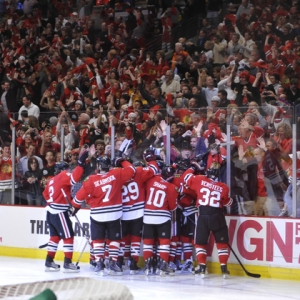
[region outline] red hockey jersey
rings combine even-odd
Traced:
[[[156,163],[152,162],[149,166],[144,168],[140,167],[136,168],[136,173],[134,178],[124,184],[122,188],[122,195],[123,211],[122,220],[130,220],[137,219],[143,217],[144,213],[145,201],[145,182],[152,177],[158,173],[158,169]]]
[[[43,193],[44,198],[45,198],[47,203],[46,210],[53,214],[57,214],[62,212],[67,211],[70,206],[66,199],[64,197],[61,190],[62,189],[64,190],[68,198],[71,199],[71,186],[78,182],[83,174],[84,170],[81,166],[77,166],[72,173],[68,172],[67,170],[63,171],[51,179],[48,183]]]
[[[180,196],[178,198],[178,207],[181,209],[184,216],[188,216],[194,213],[197,213],[198,211],[197,207],[195,205],[197,195],[196,194],[193,190],[184,188],[184,179],[183,174],[176,174],[172,183],[175,185],[180,192]]]
[[[128,162],[122,162],[123,168],[119,168],[113,169],[104,174],[98,174],[90,176],[84,181],[82,187],[76,194],[73,200],[74,207],[80,207],[82,203],[85,199],[91,210],[91,218],[99,222],[105,222],[120,219],[122,215],[122,186],[135,175],[135,168]]]
[[[192,170],[188,169],[184,174],[184,180],[186,187],[191,189],[195,191],[197,195],[197,199],[196,206],[208,206],[216,208],[221,208],[224,206],[229,206],[232,204],[232,200],[229,194],[229,189],[227,185],[221,182],[216,182],[205,176],[201,175],[194,175]]]
[[[171,219],[171,212],[177,208],[177,199],[178,193],[175,185],[164,180],[160,175],[156,175],[148,180],[146,184],[146,201],[145,205],[144,218],[143,220],[145,224],[161,224],[166,222]]]

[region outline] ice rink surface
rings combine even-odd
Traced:
[[[186,274],[176,273],[175,276],[160,277],[159,275],[153,275],[145,276],[143,272],[137,275],[129,275],[129,271],[125,271],[122,276],[98,276],[92,271],[87,263],[80,263],[81,272],[74,274],[68,274],[61,272],[44,272],[44,260],[9,257],[0,257],[0,285],[7,285],[49,280],[56,280],[75,277],[90,277],[102,281],[108,280],[120,282],[129,288],[135,299],[148,300],[154,300],[158,299],[169,300],[215,299],[222,300],[254,300],[270,299],[272,300],[295,299],[300,299],[300,284],[296,281],[290,281],[270,279],[257,279],[249,277],[241,277],[231,276],[227,279],[223,279],[221,275],[213,274],[208,275],[203,280],[191,274]]]

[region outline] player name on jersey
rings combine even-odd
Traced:
[[[165,189],[168,187],[164,185],[157,182],[154,182],[154,186],[157,187],[162,188],[160,189]]]
[[[113,175],[110,176],[104,179],[100,180],[94,182],[95,187],[99,187],[100,186],[106,184],[115,180],[116,180],[115,176]]]
[[[212,189],[217,191],[222,192],[223,190],[223,188],[219,186],[212,184],[214,183],[208,183],[210,182],[204,181],[202,179],[201,185]]]

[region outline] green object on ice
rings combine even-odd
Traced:
[[[57,300],[57,298],[53,291],[49,290],[51,289],[47,289],[45,290],[39,294],[32,298],[29,299],[31,300]]]

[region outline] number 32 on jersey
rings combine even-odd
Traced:
[[[198,201],[199,205],[204,206],[209,206],[218,208],[222,206],[220,202],[221,198],[221,193],[218,191],[212,191],[209,189],[204,187],[200,189],[200,195],[202,195],[201,199],[198,199]]]

